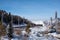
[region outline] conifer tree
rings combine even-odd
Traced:
[[[10,39],[13,38],[13,31],[12,22],[12,18],[11,20],[12,16],[11,18],[11,13],[9,13],[9,27],[8,32],[8,36]]]

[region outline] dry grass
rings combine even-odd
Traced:
[[[0,23],[0,36],[2,36],[6,35],[6,30],[4,26]]]

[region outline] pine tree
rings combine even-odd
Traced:
[[[13,32],[12,21],[11,13],[9,13],[9,27],[8,32],[8,36],[10,39],[13,38]]]

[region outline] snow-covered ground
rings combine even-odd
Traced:
[[[36,35],[32,34],[29,34],[29,36],[24,38],[28,39],[26,40],[59,40],[51,35],[46,35],[46,36],[42,34],[38,33],[34,34]],[[17,38],[17,37],[10,39],[13,40],[25,40],[23,39],[24,37],[24,36],[20,36],[23,38]],[[10,40],[7,38],[1,37],[1,40]]]
[[[59,40],[55,37],[53,36],[56,36],[56,33],[50,33],[46,35],[41,33],[42,32],[46,31],[46,27],[33,27],[29,29],[31,30],[29,34],[26,33],[28,32],[22,31],[23,32],[19,35],[15,34],[13,36],[15,37],[10,40]],[[8,37],[1,37],[1,40],[9,40]],[[29,36],[26,36],[27,35]]]
[[[48,31],[48,27],[46,27],[44,22],[41,20],[39,21],[33,21],[33,23],[38,24],[42,24],[43,26],[31,27],[30,30],[31,30],[29,34],[26,33],[28,32],[22,31],[22,34],[18,35],[16,34],[12,35],[15,37],[10,40],[60,40],[60,39],[56,38],[59,37],[60,37],[60,35],[59,35],[55,33],[48,33],[47,35],[45,34],[40,33],[43,32]],[[7,38],[5,37],[1,37],[1,40],[9,40],[7,36]],[[18,25],[18,27],[21,26],[26,26],[26,24],[24,25]],[[17,25],[14,25],[15,28]],[[48,24],[47,22],[46,24]],[[29,36],[26,36],[27,35]]]

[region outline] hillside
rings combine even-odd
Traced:
[[[12,18],[13,24],[18,24],[19,21],[19,25],[20,24],[26,23],[25,24],[31,23],[29,24],[34,25],[32,22],[27,19],[21,17],[17,15],[13,15],[9,12],[8,14],[5,10],[0,10],[0,20],[1,22],[2,15],[3,13],[3,22],[7,24],[10,22],[10,16]],[[10,15],[9,16],[9,14],[10,14]],[[19,19],[19,20],[18,21],[18,19]]]

